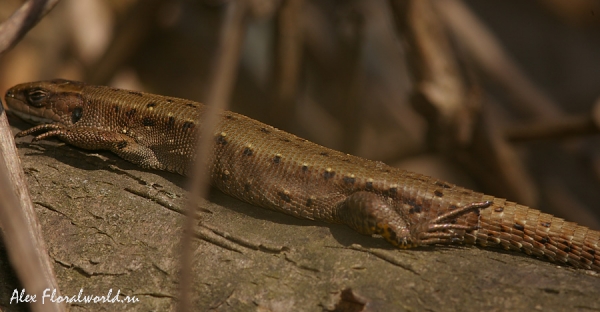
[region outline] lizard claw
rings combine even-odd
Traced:
[[[420,246],[435,244],[447,244],[461,242],[465,231],[473,231],[479,229],[479,225],[468,225],[451,223],[456,218],[469,213],[474,212],[478,213],[480,209],[488,208],[492,203],[491,201],[485,201],[470,204],[453,210],[448,211],[425,223],[417,227],[416,234],[416,244]]]

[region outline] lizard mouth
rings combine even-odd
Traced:
[[[41,124],[52,123],[55,121],[54,120],[46,118],[36,116],[20,112],[16,110],[9,110],[10,113],[15,115],[25,121],[30,122],[36,124]]]

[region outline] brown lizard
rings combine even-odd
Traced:
[[[296,217],[345,224],[363,234],[378,234],[394,245],[403,248],[439,244],[461,243],[497,246],[580,268],[600,271],[600,233],[513,202],[475,192],[446,182],[326,148],[234,112],[223,111],[214,134],[213,155],[209,167],[212,184],[223,192],[255,205],[276,210]],[[110,150],[121,157],[142,167],[187,174],[195,158],[194,149],[200,119],[205,109],[204,104],[182,99],[63,80],[19,84],[7,91],[5,98],[10,111],[24,119],[42,124],[19,133],[19,137],[37,133],[33,140],[55,137],[81,148]]]

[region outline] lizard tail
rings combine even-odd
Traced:
[[[481,210],[478,229],[473,231],[466,235],[465,240],[484,246],[498,246],[508,250],[522,251],[527,254],[547,259],[553,262],[568,264],[578,268],[589,269],[600,272],[600,232],[564,220],[531,208],[498,198],[495,198],[489,208]]]

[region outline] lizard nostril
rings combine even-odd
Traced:
[[[8,90],[6,93],[5,97],[12,97],[10,98],[14,97],[14,94],[12,90]]]

